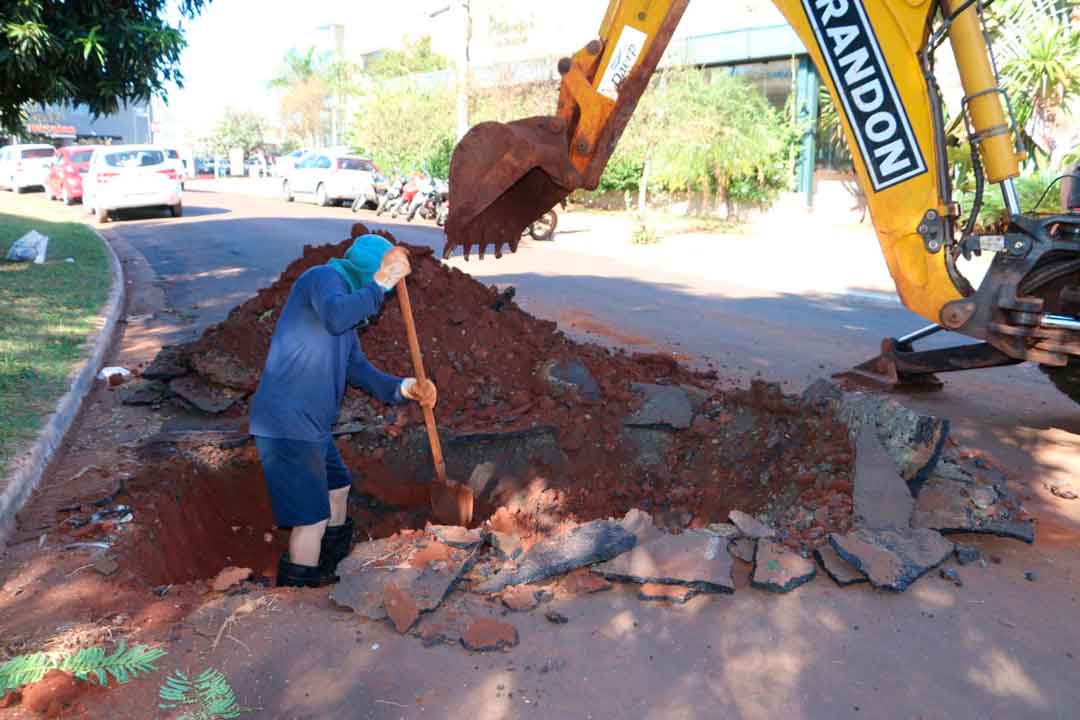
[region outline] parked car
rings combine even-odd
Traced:
[[[245,175],[252,177],[257,177],[261,178],[270,174],[270,170],[265,160],[260,156],[253,156],[248,158],[245,164]]]
[[[92,155],[99,146],[84,146],[76,145],[59,148],[55,152],[46,181],[46,191],[50,200],[62,200],[65,205],[72,205],[83,197],[83,179],[88,170]]]
[[[311,151],[304,149],[298,149],[278,158],[274,165],[274,174],[280,177],[284,177],[289,172],[293,170]]]
[[[111,212],[121,209],[156,207],[167,207],[174,218],[182,215],[182,206],[180,178],[175,169],[169,165],[166,149],[150,145],[118,145],[99,148],[93,153],[88,171],[84,179],[84,204],[88,213],[95,214],[99,222],[108,222]]]
[[[184,181],[188,174],[186,166],[178,151],[174,149],[165,148],[166,158],[166,162],[167,166],[171,167],[175,170],[180,181],[181,189],[183,189]]]
[[[321,206],[342,202],[357,203],[373,207],[377,205],[378,199],[375,189],[375,176],[377,169],[368,159],[353,155],[317,152],[307,156],[294,168],[286,172],[282,181],[282,195],[288,202],[296,198],[312,199]]]
[[[45,188],[49,171],[55,151],[54,146],[43,144],[15,144],[0,148],[0,185],[19,194],[31,187]]]

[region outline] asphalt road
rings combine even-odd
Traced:
[[[525,243],[516,255],[482,261],[450,260],[488,284],[516,286],[518,302],[535,314],[557,320],[570,334],[637,350],[668,349],[717,368],[723,377],[739,383],[759,374],[796,392],[815,378],[847,368],[875,354],[881,337],[899,335],[926,324],[892,299],[853,295],[786,293],[770,289],[769,266],[777,261],[763,245],[761,265],[747,268],[744,286],[666,272],[574,251],[575,235],[565,234],[548,243]],[[383,222],[372,214],[233,194],[188,191],[185,198],[185,217],[173,220],[162,213],[138,213],[103,226],[106,233],[123,239],[145,256],[173,314],[168,320],[168,341],[183,341],[224,318],[230,309],[270,282],[308,245],[339,241],[347,236],[352,221],[388,228],[401,240],[442,250],[442,231],[430,225]],[[1080,408],[1059,394],[1033,365],[949,375],[943,392],[907,398],[909,403],[952,418],[956,436],[993,451],[1015,470],[1073,474],[1080,457]],[[941,335],[931,342],[940,346],[960,338]]]

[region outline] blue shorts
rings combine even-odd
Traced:
[[[329,491],[351,486],[352,477],[332,439],[324,443],[255,436],[255,442],[270,496],[273,513],[278,527],[287,528],[317,523],[330,518]]]

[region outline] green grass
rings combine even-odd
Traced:
[[[0,213],[0,478],[5,475],[11,459],[24,450],[40,429],[44,417],[53,411],[58,400],[66,391],[74,364],[85,356],[84,344],[88,335],[97,328],[99,313],[108,296],[110,277],[106,251],[97,235],[82,224],[70,222],[51,222],[27,216]],[[47,259],[43,265],[7,262],[2,259],[13,242],[33,228],[50,237]]]

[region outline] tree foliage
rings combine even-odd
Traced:
[[[1009,94],[1019,127],[1026,145],[1041,152],[1045,158],[1052,159],[1055,153],[1053,130],[1061,114],[1067,113],[1072,100],[1080,96],[1080,30],[1072,21],[1072,11],[1077,3],[1058,0],[1002,0],[991,7],[991,27],[994,38],[994,48],[1001,64],[1002,81]]]
[[[455,96],[452,88],[444,84],[429,82],[415,75],[447,67],[447,59],[431,50],[430,38],[425,37],[401,50],[389,50],[369,64],[357,78],[355,92],[359,99],[358,110],[353,118],[349,134],[351,145],[368,155],[386,172],[401,173],[422,170],[438,177],[448,177],[450,159],[455,143]]]
[[[228,108],[224,113],[211,134],[206,138],[205,143],[208,149],[215,154],[226,155],[231,149],[238,148],[243,150],[245,157],[262,147],[264,143],[263,135],[264,131],[262,119],[256,114],[252,112]]]
[[[520,84],[514,84],[508,72],[505,77],[499,79],[493,86],[475,90],[471,99],[470,116],[474,124],[485,121],[508,122],[513,120],[536,115],[549,115],[553,113],[557,104],[560,82],[554,81]]]
[[[449,65],[446,58],[432,49],[430,36],[425,36],[413,43],[405,42],[405,48],[400,50],[394,49],[385,50],[364,68],[365,74],[374,79],[380,80],[446,69]]]
[[[446,86],[428,86],[405,79],[374,84],[362,98],[362,107],[356,114],[352,124],[350,140],[353,146],[362,150],[387,172],[405,172],[417,169],[423,169],[434,174],[433,164],[448,164],[448,147],[452,147],[454,134],[454,96]]]
[[[182,87],[183,77],[179,69],[180,54],[186,45],[182,20],[194,18],[210,0],[126,0],[111,2],[66,2],[62,0],[8,0],[0,5],[0,126],[12,133],[21,130],[27,105],[85,104],[95,117],[116,112],[125,103],[149,101],[155,95],[164,97],[169,82]],[[178,8],[180,21],[170,21],[170,8]]]
[[[654,188],[677,192],[698,192],[730,207],[735,201],[763,203],[789,183],[797,138],[794,126],[754,87],[726,73],[709,74],[693,68],[666,71],[657,75],[642,99],[601,182],[601,187],[631,191],[638,189],[629,182],[634,169],[640,168]]]

